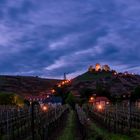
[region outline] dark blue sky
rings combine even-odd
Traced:
[[[102,64],[109,64],[114,69],[121,71],[128,71],[136,73],[140,73],[140,0],[0,0],[0,74],[27,75],[37,75],[45,77],[50,77],[57,78],[62,77],[63,73],[65,72],[69,73],[69,77],[77,75],[87,69],[89,65],[94,64],[98,62]]]

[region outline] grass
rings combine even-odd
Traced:
[[[87,140],[138,140],[140,139],[136,139],[136,138],[125,135],[116,134],[110,133],[106,130],[102,128],[101,128],[96,124],[92,122],[91,123],[89,127],[89,130]]]
[[[56,140],[75,140],[75,136],[76,130],[75,132],[76,126],[75,120],[76,118],[74,111],[72,110],[71,110],[68,117],[67,124],[65,128],[62,133],[62,135]]]

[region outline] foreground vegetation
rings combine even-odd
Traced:
[[[135,139],[130,136],[116,134],[110,133],[104,129],[98,126],[96,123],[92,122],[91,123],[89,126],[89,128],[87,134],[87,140],[138,140],[140,139]]]
[[[0,92],[0,105],[12,105],[23,106],[24,104],[24,99],[20,96],[14,93],[10,93]]]
[[[140,135],[139,130],[134,129],[131,131],[131,135],[130,136],[118,134],[111,133],[104,129],[100,127],[95,123],[92,122],[89,128],[88,137],[87,135],[87,140],[140,140]]]

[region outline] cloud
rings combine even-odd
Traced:
[[[140,43],[139,39],[140,33],[140,14],[139,16],[140,9],[138,0],[130,0],[126,1],[118,0],[98,1],[86,0],[88,1],[80,0],[75,1],[73,0],[60,0],[56,1],[48,0],[49,1],[41,0],[39,2],[36,0],[16,0],[12,1],[8,0],[0,0],[0,32],[0,73],[5,74],[37,75],[47,77],[63,77],[63,72],[68,72],[70,76],[77,75],[87,69],[88,66],[97,62],[104,63],[108,63],[112,67],[120,71],[128,70],[139,73],[140,47],[139,48]]]
[[[85,72],[85,68],[84,70],[76,71],[72,73],[68,74],[67,75],[68,80],[69,79],[74,78],[78,75],[83,74]]]
[[[67,63],[62,59],[58,60],[57,60],[53,63],[55,64],[52,64],[45,68],[47,70],[54,70],[62,67],[66,65]]]

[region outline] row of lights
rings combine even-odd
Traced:
[[[126,73],[121,73],[126,76],[129,75],[136,75],[134,73],[130,73],[124,72]],[[120,75],[116,72],[112,73],[115,75]]]
[[[60,88],[63,87],[61,86],[67,85],[72,81],[70,80],[66,80],[64,81],[63,81],[56,86]],[[52,89],[51,92],[53,94],[56,92],[55,89]]]
[[[58,87],[60,87],[64,85],[68,84],[72,81],[70,80],[64,80],[66,81],[62,81],[62,82],[58,84]]]

